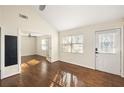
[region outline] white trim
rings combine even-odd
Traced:
[[[6,67],[5,66],[5,32],[4,31],[0,31],[2,32],[1,35],[1,50],[2,48],[1,53],[1,79],[14,75],[19,73],[18,64]],[[17,36],[17,40],[18,38],[17,43],[17,50],[18,48],[17,52],[18,50],[18,55],[20,55],[20,50],[19,43],[20,39],[19,41],[19,35],[15,35],[9,34],[12,36]],[[18,62],[22,61],[21,60],[19,56],[18,57]],[[7,35],[8,35],[8,34],[7,33]]]
[[[78,66],[79,66],[90,69],[95,70],[95,68],[84,65],[76,64],[77,63],[72,63],[68,61],[69,62],[62,60],[55,60],[57,61],[53,61],[53,63],[59,61],[61,61],[65,63],[72,64]]]
[[[124,48],[123,50],[124,46],[124,31],[123,33],[124,29],[124,26],[122,26],[121,29],[121,77],[124,77]]]
[[[4,77],[3,75],[4,71],[4,61],[5,63],[4,58],[4,36],[5,32],[3,30],[2,32],[2,27],[1,29],[1,79],[5,78]]]
[[[1,78],[1,56],[2,54],[1,49],[2,51],[1,47],[2,43],[1,45],[1,26],[0,29],[0,80]]]
[[[123,78],[124,78],[124,75],[120,76]]]
[[[2,53],[2,51],[1,53],[2,49],[1,46],[2,48],[1,37],[1,26],[0,28],[0,74],[1,74],[1,65],[2,59],[1,61]],[[1,79],[1,75],[0,75],[0,79]]]
[[[21,73],[21,31],[22,30],[18,29],[18,57],[19,61],[18,59],[18,65],[19,73]]]

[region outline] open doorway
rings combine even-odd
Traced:
[[[27,68],[35,68],[36,71],[38,69],[34,67],[39,66],[41,66],[41,64],[47,64],[46,61],[49,62],[51,61],[51,39],[49,35],[44,35],[28,33],[24,33],[22,34],[21,35],[21,65],[20,63],[21,67],[20,65],[21,69],[21,72],[25,72],[25,68],[26,69],[30,70]],[[37,72],[39,72],[38,70]]]
[[[26,36],[21,36],[21,59],[22,59],[21,63],[22,65],[25,61],[24,62],[25,58],[27,58],[32,57],[36,55],[36,37],[32,36],[28,36],[24,35]]]
[[[51,61],[51,37],[48,35],[43,35],[45,36],[38,37],[37,40],[37,54],[41,55],[47,59],[49,61]]]

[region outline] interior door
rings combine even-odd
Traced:
[[[100,31],[96,32],[96,47],[95,51],[96,57],[96,69],[102,71],[114,74],[120,75],[121,66],[119,65],[121,65],[120,62],[120,29],[114,29],[112,30]]]

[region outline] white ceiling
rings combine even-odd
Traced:
[[[89,6],[84,5],[78,6],[80,5],[47,5],[45,9],[46,10],[40,11],[39,11],[42,16],[44,16],[45,19],[59,31],[62,31],[71,29],[79,27],[88,25],[95,24],[111,20],[115,20],[117,19],[124,18],[124,6],[119,6],[115,5],[107,6],[103,5],[105,6],[96,5],[98,6],[94,5],[94,6],[89,5]]]

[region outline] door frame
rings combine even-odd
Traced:
[[[124,77],[124,68],[123,55],[123,51],[124,53],[123,48],[124,47],[123,43],[124,45],[123,40],[124,42],[123,37],[124,39],[123,35],[124,37],[123,33],[124,27],[118,27],[109,29],[99,30],[95,31],[95,37],[94,41],[95,39],[94,45],[95,43],[94,48],[94,55],[95,59],[94,57],[95,61],[95,65],[94,66],[95,70],[99,70],[97,69],[96,68],[96,55],[95,51],[96,45],[96,33],[99,32],[103,32],[111,30],[119,29],[120,31],[120,76],[123,77]],[[106,73],[108,73],[107,71]]]
[[[21,58],[22,54],[20,53],[22,53],[21,50],[21,44],[23,33],[24,35],[24,36],[28,34],[27,33],[29,34],[30,33],[36,33],[38,32],[35,32],[31,30],[29,30],[18,28],[18,59],[20,59],[18,62],[18,66],[19,72],[20,74],[22,70],[21,67],[22,62],[20,61],[22,61]],[[28,32],[26,33],[26,34],[24,33],[22,32]],[[39,33],[39,34],[43,34],[41,33]],[[40,37],[39,35],[38,37]],[[37,42],[37,41],[36,40],[36,42]],[[36,46],[37,46],[37,45],[36,44]]]
[[[51,62],[51,36],[49,35],[44,35],[41,37],[41,41],[43,39],[48,39],[48,50],[45,52],[48,52],[48,55],[45,55],[46,59]],[[42,48],[41,51],[43,52]]]
[[[1,48],[2,46],[1,40],[2,42],[1,37],[2,36],[1,33],[2,35],[1,30],[1,26],[0,29],[0,80],[1,78],[1,71],[2,73],[1,68],[2,58],[1,60],[2,56],[2,51],[1,53],[2,50]]]
[[[0,80],[1,79],[5,78],[4,77],[3,74],[4,76],[4,61],[5,63],[4,59],[5,55],[4,57],[4,34],[5,36],[4,30],[3,32],[1,26],[0,28],[0,42],[1,46],[0,53],[0,59],[1,57],[0,62],[1,60],[0,64],[1,68],[0,66],[1,70]]]
[[[20,59],[19,61],[18,59],[18,69],[20,74],[21,72],[21,33],[21,29],[18,29],[18,58],[19,60]]]
[[[3,79],[13,75],[19,74],[19,71],[17,67],[18,67],[18,64],[20,60],[19,57],[20,52],[19,51],[19,39],[18,35],[19,37],[18,33],[13,35],[14,34],[9,34],[4,31],[3,30],[2,28],[1,31],[1,36],[0,34],[1,38],[0,36],[1,40],[1,43],[0,41],[1,45],[1,61],[0,59],[1,63],[0,65],[1,67],[1,75],[0,79]],[[10,66],[6,67],[5,66],[5,35],[17,36],[17,50],[18,58],[17,56],[18,63],[15,65]],[[14,69],[14,72],[11,72],[10,69]],[[8,73],[8,71],[9,71],[9,72]]]

